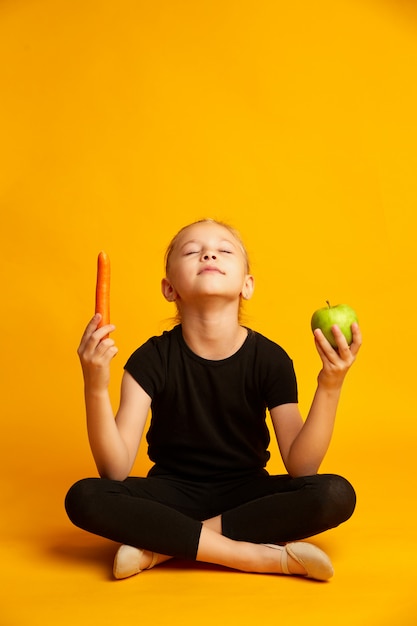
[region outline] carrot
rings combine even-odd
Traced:
[[[102,318],[98,327],[101,327],[110,323],[110,261],[108,256],[105,251],[101,251],[98,256],[97,265],[96,299],[95,300],[95,312],[101,314]]]

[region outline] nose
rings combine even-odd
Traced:
[[[208,260],[211,258],[211,259],[216,260],[216,255],[212,253],[205,253],[203,256],[203,260],[207,261]]]

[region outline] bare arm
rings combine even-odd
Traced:
[[[150,396],[126,372],[123,377],[119,410],[115,419],[109,396],[108,388],[110,377],[110,364],[117,352],[117,348],[111,338],[103,338],[115,328],[110,324],[98,329],[99,315],[95,315],[86,328],[79,347],[78,352],[83,372],[88,435],[91,449],[100,476],[122,481],[128,476],[135,459],[151,402]]]
[[[293,476],[311,475],[317,473],[327,451],[332,437],[337,408],[345,376],[355,359],[361,344],[361,335],[358,325],[354,323],[352,327],[353,335],[353,343],[349,347],[341,331],[335,326],[334,332],[338,347],[337,351],[333,349],[320,330],[315,330],[315,341],[323,366],[318,377],[318,384],[310,410],[304,425],[296,404],[278,406],[271,410],[271,416],[283,460],[289,474]]]

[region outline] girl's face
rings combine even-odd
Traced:
[[[198,223],[188,227],[180,234],[170,255],[166,278],[162,282],[162,291],[167,299],[182,305],[210,296],[220,296],[229,300],[242,298],[249,299],[253,291],[253,277],[247,273],[247,260],[239,242],[226,227],[214,223]]]

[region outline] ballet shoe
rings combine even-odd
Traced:
[[[263,544],[268,547],[281,550],[281,566],[283,574],[296,575],[289,571],[288,564],[288,556],[290,556],[303,567],[306,571],[305,577],[321,581],[328,581],[334,574],[333,566],[328,556],[320,549],[315,545],[305,542],[293,542],[282,546],[271,544]]]
[[[158,553],[152,553],[152,561],[148,567],[141,569],[140,565],[144,552],[144,550],[127,545],[122,545],[118,550],[114,559],[113,574],[116,579],[123,579],[137,574],[141,572],[145,569],[152,569],[157,563],[158,557]]]

